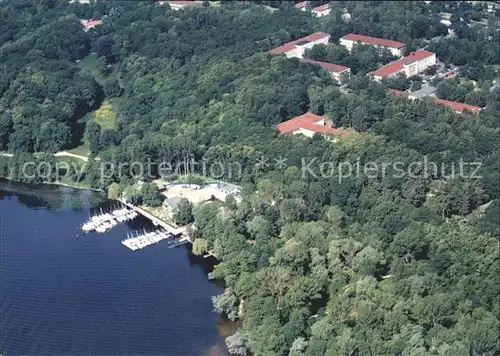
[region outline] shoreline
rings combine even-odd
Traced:
[[[60,186],[74,189],[83,190],[87,190],[95,192],[103,193],[106,191],[102,189],[91,188],[89,187],[85,187],[75,186],[67,183],[57,182],[44,182],[39,184],[43,185],[47,185]]]
[[[204,351],[206,355],[230,356],[225,344],[225,338],[230,335],[233,334],[239,324],[228,320],[224,316],[224,314],[220,314],[214,311],[212,306],[212,312],[216,313],[220,318],[216,323],[216,327],[219,333],[218,340]],[[213,270],[213,265],[217,264],[219,260],[209,261],[203,256],[195,255],[193,254],[191,245],[186,246],[188,253],[188,258],[190,262],[197,261],[196,263],[200,264],[204,272],[204,278],[211,283],[216,284],[222,294],[224,287],[210,279],[208,276],[209,270]],[[98,192],[104,192],[104,190],[100,190],[89,188],[71,186],[70,184],[58,182],[48,182],[33,184],[29,184],[0,177],[0,183],[3,182],[10,184],[23,186],[31,190],[34,188],[46,186],[61,186],[79,190],[84,190]],[[141,214],[147,221],[154,224],[154,220],[147,216]],[[113,201],[113,199],[108,199],[106,196],[105,200],[109,201]],[[26,193],[19,192],[16,194],[24,194]],[[74,194],[75,192],[70,193],[68,194]],[[54,194],[61,194],[62,192]]]
[[[75,186],[67,183],[57,182],[51,182],[33,183],[29,183],[16,181],[5,177],[0,177],[0,181],[3,180],[10,183],[19,184],[30,186],[41,186],[45,185],[50,186],[56,186],[70,188],[80,190],[86,190],[100,193],[104,193],[105,191],[101,189],[92,188],[88,187]]]

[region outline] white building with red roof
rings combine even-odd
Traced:
[[[295,4],[295,8],[300,10],[302,11],[306,11],[307,9],[308,1],[303,1]]]
[[[295,57],[298,58],[303,58],[303,55],[306,49],[311,48],[315,45],[320,44],[329,44],[330,35],[326,33],[322,32],[317,32],[312,34],[296,40],[287,43],[279,47],[273,49],[268,52],[274,54],[285,54],[289,58]]]
[[[340,82],[341,76],[345,75],[349,76],[351,71],[349,67],[347,67],[340,65],[319,61],[314,60],[305,58],[301,58],[300,61],[303,63],[309,63],[317,65],[330,72],[333,78],[338,82]]]
[[[460,114],[464,112],[464,111],[468,111],[474,114],[478,114],[481,110],[481,108],[479,107],[467,104],[441,99],[437,99],[437,103],[440,105],[445,106]]]
[[[331,10],[329,7],[329,4],[325,4],[317,7],[315,7],[310,11],[318,17],[321,17],[330,14]]]
[[[326,121],[324,117],[315,114],[310,112],[306,113],[281,123],[276,126],[280,134],[293,134],[291,135],[301,134],[311,138],[316,134],[324,135],[331,136],[329,135],[340,136],[346,136],[350,133],[345,130],[336,128],[331,124]]]
[[[346,47],[351,52],[356,42],[365,45],[371,45],[376,47],[380,47],[388,49],[394,56],[399,57],[404,56],[405,44],[397,41],[389,40],[368,36],[350,33],[340,38],[340,44]]]
[[[380,81],[382,78],[396,75],[403,72],[408,78],[422,72],[429,67],[436,64],[436,55],[432,52],[424,50],[418,50],[409,54],[409,55],[398,60],[390,63],[374,71],[369,73],[375,80]]]
[[[84,30],[87,31],[90,29],[102,24],[104,22],[101,20],[96,20],[92,19],[86,20],[82,19],[81,22],[84,27]]]
[[[473,114],[479,114],[482,108],[475,106],[471,105],[447,100],[436,98],[436,104],[447,107],[451,109],[456,113],[461,114],[465,111],[469,111]],[[393,89],[389,89],[389,93],[392,95],[397,96],[408,98],[413,100],[417,100],[417,98],[411,96],[410,93]]]
[[[327,15],[331,12],[331,9],[329,8],[329,4],[325,4],[312,8],[310,12],[319,17]],[[308,7],[309,1],[303,1],[295,4],[295,8],[300,10],[303,11],[307,11]]]

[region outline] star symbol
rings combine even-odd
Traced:
[[[288,166],[287,165],[286,163],[287,159],[282,157],[283,156],[279,156],[279,157],[274,159],[275,163],[275,168],[278,169],[283,169]]]
[[[268,161],[266,157],[262,156],[260,158],[255,161],[257,161],[256,166],[258,168],[262,170],[268,165]]]

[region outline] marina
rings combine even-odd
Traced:
[[[122,207],[105,213],[101,210],[100,214],[92,216],[82,226],[82,230],[85,232],[94,232],[103,233],[114,227],[120,223],[135,219],[139,214],[134,210],[129,209],[126,207]]]
[[[223,291],[218,284],[206,278],[216,262],[189,254],[189,244],[176,248],[169,248],[177,243],[175,237],[164,240],[157,244],[134,252],[120,243],[128,235],[158,230],[149,220],[140,217],[118,225],[104,234],[87,234],[82,238],[81,225],[91,216],[116,209],[118,203],[105,200],[97,193],[52,186],[28,187],[22,185],[22,191],[34,194],[15,193],[13,184],[5,181],[6,190],[0,183],[0,204],[2,208],[3,233],[0,237],[2,256],[2,310],[0,340],[0,353],[4,355],[146,355],[176,356],[181,355],[205,355],[221,338],[220,323],[225,322],[213,309],[211,297]]]
[[[120,242],[132,251],[139,250],[165,240],[168,244],[169,248],[180,246],[188,243],[192,243],[187,233],[188,226],[174,226],[168,222],[162,217],[155,216],[152,212],[145,210],[145,207],[136,206],[122,198],[118,199],[117,206],[105,213],[101,207],[100,214],[92,216],[82,226],[83,232],[94,232],[103,233],[114,227],[120,223],[132,220],[139,216],[142,216],[151,221],[152,224],[160,230],[137,232],[131,235],[128,233],[126,238]],[[180,195],[188,196],[193,199],[188,193],[191,193],[190,189],[194,187],[181,185],[179,189],[184,189]],[[212,257],[217,258],[214,251],[210,250],[203,255],[204,258]],[[195,193],[200,191],[201,187],[197,187]],[[208,191],[213,195],[213,189]],[[202,199],[202,202],[211,200]],[[198,200],[198,204],[203,203]]]
[[[170,234],[167,230],[160,230],[159,231],[145,232],[140,235],[127,235],[127,239],[120,241],[123,245],[134,251],[153,245],[163,240],[169,240],[170,247],[175,247],[184,244],[188,242],[188,238],[179,238],[178,236]]]

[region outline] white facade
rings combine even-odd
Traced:
[[[314,136],[315,132],[307,129],[301,128],[299,128],[299,129],[292,132],[293,135],[300,134],[301,134],[307,137],[312,138]]]
[[[185,7],[187,5],[182,5],[173,3],[169,3],[170,8],[173,10],[179,10]]]
[[[291,134],[295,135],[297,134],[301,134],[310,138],[312,138],[316,132],[312,130],[302,127],[299,128],[291,132]],[[324,118],[322,118],[317,121],[314,122],[313,125],[324,126],[326,125]]]
[[[429,67],[435,65],[437,61],[435,53],[430,52],[429,51],[430,55],[420,59],[412,59],[416,52],[412,52],[410,55],[399,60],[382,67],[373,73],[373,79],[377,81],[381,81],[383,77],[389,77],[397,75],[400,73],[404,73],[408,77],[418,74],[422,72]],[[390,71],[384,70],[387,67],[391,69]]]
[[[302,44],[295,44],[295,48],[289,51],[285,52],[285,55],[289,58],[295,57],[296,58],[303,58],[304,53],[306,49],[310,49],[316,45],[319,44],[325,44],[325,45],[329,43],[330,36],[326,36],[316,40],[312,41]]]
[[[326,8],[328,9],[318,11],[314,9],[313,8],[312,13],[316,15],[318,17],[320,17],[330,14],[331,10],[332,9]]]
[[[350,73],[351,71],[349,67],[347,70],[340,72],[332,72],[332,76],[339,84],[341,80],[341,78],[344,75],[350,76]]]
[[[398,48],[384,46],[369,44],[371,43],[365,43],[361,42],[361,44],[366,45],[371,45],[378,48],[386,48],[390,51],[393,56],[398,57],[402,57],[404,54],[404,47]],[[340,40],[340,45],[346,47],[349,52],[352,51],[353,48],[356,42],[360,42],[359,41],[355,41],[342,38]]]
[[[408,78],[414,75],[418,74],[422,72],[429,67],[435,65],[436,63],[436,56],[434,53],[430,56],[429,56],[417,61],[405,64],[403,64],[404,70],[404,72]]]

